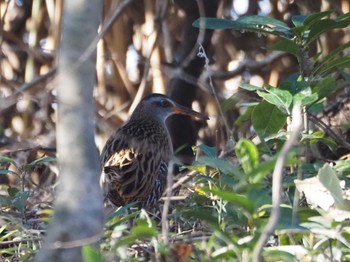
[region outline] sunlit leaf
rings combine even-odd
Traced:
[[[289,109],[293,100],[293,98],[292,94],[288,91],[275,88],[272,88],[267,90],[267,92],[257,91],[257,94],[263,98],[269,103],[274,105],[285,114],[289,115],[290,114],[290,110]]]
[[[344,199],[342,190],[340,186],[340,182],[333,168],[332,169],[329,165],[325,165],[319,172],[318,174],[320,182],[322,183],[324,187],[328,189],[334,199],[336,206],[340,209],[350,211],[350,201],[345,199]]]
[[[246,139],[242,139],[236,144],[235,151],[245,173],[247,174],[249,173],[258,166],[259,162],[259,153],[256,147],[251,141]]]
[[[239,84],[239,87],[246,90],[251,91],[263,90],[263,88],[258,86],[257,86],[247,83],[242,82],[242,83]]]
[[[82,247],[82,253],[83,261],[86,262],[105,262],[105,261],[99,250],[95,247],[90,245],[87,245]]]

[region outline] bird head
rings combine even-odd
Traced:
[[[163,122],[170,116],[176,114],[189,116],[193,118],[197,118],[201,120],[208,120],[209,118],[205,115],[183,106],[170,99],[170,98],[164,95],[155,93],[150,95],[149,95],[142,99],[142,100],[135,110],[133,115],[138,114],[142,115],[143,114],[150,116],[159,120]]]

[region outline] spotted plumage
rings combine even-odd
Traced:
[[[104,147],[101,154],[102,169],[101,182],[106,192],[106,198],[116,206],[121,206],[138,200],[138,206],[148,209],[152,208],[157,202],[162,195],[165,189],[168,170],[168,165],[173,156],[173,150],[169,134],[165,122],[170,115],[177,114],[187,115],[203,119],[207,119],[207,117],[201,114],[179,105],[164,95],[157,94],[153,94],[144,98],[137,107],[126,124],[120,128],[109,138]]]

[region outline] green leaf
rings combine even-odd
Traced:
[[[346,55],[346,56],[335,59],[332,61],[324,65],[323,66],[319,71],[318,74],[322,76],[326,76],[332,73],[333,72],[341,70],[341,69],[350,68],[350,55]]]
[[[325,97],[328,97],[336,91],[341,87],[343,86],[344,82],[345,81],[334,79],[334,78],[329,76],[321,80],[323,81],[318,81],[316,85],[312,87],[312,92],[318,94],[319,99],[321,99]]]
[[[229,202],[247,211],[251,214],[254,213],[254,205],[253,201],[247,198],[246,196],[235,193],[236,192],[222,190],[220,189],[212,189],[207,191],[223,199],[224,200]],[[206,190],[204,189],[203,189],[204,191]]]
[[[336,150],[338,145],[337,144],[333,139],[325,137],[325,135],[324,133],[320,131],[316,131],[311,134],[303,134],[302,137],[301,141],[309,140],[310,144],[314,144],[318,142],[320,142],[326,145],[333,151],[335,151]]]
[[[200,18],[196,20],[193,24],[194,28],[195,27],[210,29],[228,29],[250,31],[260,33],[264,33],[276,35],[285,38],[291,39],[294,35],[286,24],[278,20],[271,17],[265,16],[243,16],[238,19],[234,21],[216,18]]]
[[[314,75],[321,67],[322,69],[325,64],[328,64],[328,62],[332,61],[336,58],[340,56],[342,56],[342,52],[346,50],[346,49],[350,47],[350,41],[349,43],[341,45],[328,53],[320,62],[320,65],[315,68]]]
[[[294,15],[296,16],[292,16],[292,21],[296,28],[297,27],[302,26],[304,25],[304,21],[305,21],[307,17],[302,15]]]
[[[13,174],[19,176],[17,175],[20,175],[15,172],[10,170],[5,169],[1,169],[0,171],[0,175],[4,175]]]
[[[301,78],[299,74],[293,74],[293,75],[288,78],[288,79],[284,81],[279,85],[279,89],[282,90],[287,90],[293,95],[294,95],[305,90],[309,87],[310,87],[310,84]],[[311,95],[311,90],[310,93]]]
[[[52,162],[56,162],[57,160],[57,158],[55,157],[51,157],[46,156],[39,158],[35,160],[30,163],[23,166],[23,169],[26,171],[30,170],[33,166],[40,164]]]
[[[310,15],[304,20],[303,24],[309,26],[310,26],[316,23],[322,19],[323,18],[327,16],[328,16],[334,12],[331,10],[327,10],[329,11],[325,11],[316,13]]]
[[[281,90],[276,88],[272,88],[266,91],[269,93],[264,92],[257,90],[257,94],[271,104],[275,105],[283,113],[288,115],[290,114],[290,110],[289,109],[293,100],[293,96],[292,95],[289,91],[285,90]]]
[[[207,223],[213,228],[216,230],[220,230],[217,217],[209,210],[204,208],[194,208],[192,209],[183,211],[183,215],[188,218],[191,219],[196,218],[201,220]]]
[[[238,159],[240,162],[245,173],[247,174],[251,173],[253,169],[254,169],[258,166],[259,162],[259,153],[256,147],[251,141],[246,139],[241,139],[237,144],[235,148],[236,156],[237,154]]]
[[[229,98],[224,100],[221,104],[221,108],[223,112],[227,112],[232,109],[236,107],[237,103],[237,100],[233,97],[236,95],[234,95]]]
[[[105,262],[105,261],[99,250],[95,247],[90,245],[87,245],[82,247],[82,253],[83,261],[86,262]]]
[[[319,170],[318,177],[319,175],[319,180],[323,185],[331,194],[334,199],[335,203],[336,206],[340,209],[350,211],[350,201],[345,199],[344,199],[342,190],[340,186],[340,182],[333,168],[331,168],[327,163],[323,168]]]
[[[11,205],[11,198],[7,196],[0,195],[0,207],[7,207]]]
[[[17,164],[14,159],[13,159],[9,157],[4,156],[0,156],[0,162],[5,163],[11,163],[17,167]]]
[[[144,219],[138,219],[136,220],[137,226],[134,226],[131,230],[131,235],[132,235],[137,239],[145,239],[155,237],[157,234],[157,230],[154,225],[150,225],[147,223],[149,222]]]
[[[18,210],[23,214],[25,213],[25,209],[27,200],[29,196],[29,191],[19,191],[16,195],[11,201],[14,207]]]
[[[300,92],[293,97],[294,101],[294,102],[299,101],[302,108],[303,107],[308,106],[312,104],[318,100],[318,95],[316,93],[310,94],[305,94],[302,92]]]
[[[197,147],[208,156],[211,157],[216,157],[217,155],[217,149],[216,147],[212,147],[202,144]]]
[[[307,39],[306,44],[307,45],[311,43],[319,37],[320,35],[333,29],[338,29],[343,28],[349,26],[350,22],[350,19],[342,20],[339,21],[331,19],[324,19],[315,23],[310,26],[310,32]]]
[[[278,156],[274,156],[272,159],[266,160],[261,163],[249,174],[250,182],[253,184],[259,183],[269,174],[274,170],[277,157]]]
[[[296,261],[295,255],[287,251],[279,250],[272,250],[269,248],[265,248],[262,254],[262,255],[266,260],[264,261]],[[290,248],[292,252],[295,252],[295,247],[291,248]],[[305,248],[301,246],[301,249],[305,249],[305,252],[307,252],[307,250]]]
[[[238,169],[237,167],[236,167],[231,163],[224,159],[218,158],[219,157],[214,157],[200,156],[197,161],[198,163],[210,166],[219,170],[225,174],[232,174],[238,178],[242,177],[243,175]]]
[[[287,117],[283,114],[281,112],[276,106],[271,104],[266,101],[263,101],[253,109],[252,120],[253,126],[256,132],[263,138],[276,133],[285,125]]]
[[[243,83],[243,82],[239,84],[239,87],[246,90],[251,91],[263,90],[263,88],[258,86],[253,85],[248,83]]]
[[[288,39],[281,39],[283,40],[279,41],[268,48],[272,49],[270,50],[281,51],[286,52],[291,54],[300,59],[301,53],[300,47],[293,41]]]

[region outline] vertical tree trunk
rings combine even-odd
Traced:
[[[64,4],[64,9],[62,29],[62,39],[59,57],[59,71],[57,91],[58,97],[57,146],[60,174],[60,182],[57,192],[57,199],[54,206],[54,216],[48,230],[43,247],[38,253],[35,259],[37,262],[46,261],[82,261],[81,246],[98,240],[102,231],[103,222],[102,201],[102,194],[99,187],[99,154],[94,142],[94,123],[93,88],[95,81],[95,71],[96,57],[95,53],[77,66],[77,62],[85,50],[96,36],[102,10],[102,0],[76,0],[72,1],[66,0]]]

